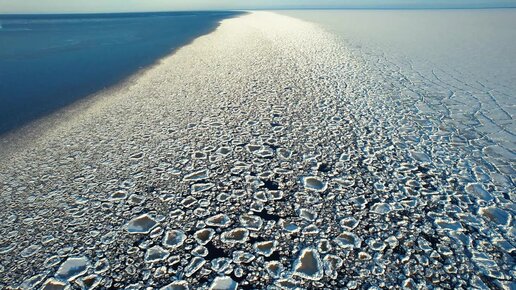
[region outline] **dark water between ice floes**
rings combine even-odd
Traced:
[[[141,68],[147,66],[198,36],[205,34],[215,28],[222,19],[235,16],[236,12],[174,12],[166,13],[93,14],[87,15],[0,15],[0,135],[69,104],[81,98],[121,81]]]

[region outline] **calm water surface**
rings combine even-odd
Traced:
[[[0,134],[4,133],[79,99],[116,83],[127,77],[139,69],[150,64],[196,37],[214,29],[221,20],[236,15],[231,12],[176,12],[166,13],[110,14],[82,15],[18,15],[14,16],[0,15]]]

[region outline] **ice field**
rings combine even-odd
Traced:
[[[345,21],[367,21],[367,16],[343,12],[254,12],[223,21],[216,31],[195,40],[123,85],[34,125],[43,134],[28,133],[0,141],[0,219],[0,288],[41,289],[402,289],[515,289],[516,229],[514,225],[515,107],[515,54],[514,39],[500,37],[502,50],[507,52],[499,70],[487,66],[489,48],[455,50],[456,56],[437,56],[418,49],[441,38],[436,27],[425,42],[418,34],[424,28],[412,27],[414,48],[401,49],[404,43],[384,30],[381,37],[367,36]],[[515,23],[514,12],[495,11],[488,23]],[[443,18],[456,30],[475,15]],[[484,54],[483,64],[468,62],[467,50]],[[402,20],[386,28],[405,25]],[[515,35],[510,29],[505,36]]]

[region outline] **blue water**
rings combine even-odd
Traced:
[[[0,15],[0,134],[7,132],[27,123],[32,120],[52,112],[81,98],[121,81],[139,69],[150,64],[193,39],[214,29],[220,20],[234,16],[234,12],[175,12],[169,13],[107,14],[85,15]]]

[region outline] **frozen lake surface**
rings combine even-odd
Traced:
[[[407,289],[515,288],[516,228],[514,224],[514,131],[513,48],[513,10],[458,11],[342,11],[256,12],[223,21],[218,30],[197,39],[142,74],[124,88],[106,93],[35,138],[18,141],[19,146],[0,149],[0,219],[0,287],[63,289],[69,288],[184,289],[371,289],[403,287]],[[499,42],[504,61],[486,47]],[[472,25],[481,25],[476,38]]]

